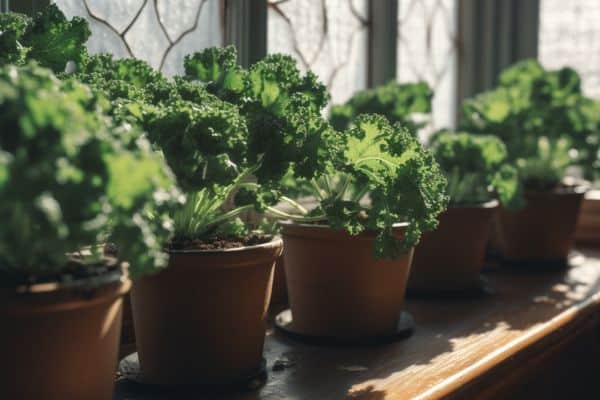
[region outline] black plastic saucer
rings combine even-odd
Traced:
[[[292,339],[303,343],[316,345],[329,346],[343,346],[372,345],[385,344],[409,338],[414,333],[415,323],[411,315],[407,312],[402,312],[399,318],[397,328],[395,333],[391,335],[361,336],[344,336],[340,337],[336,336],[324,336],[307,334],[297,331],[294,325],[292,313],[290,309],[286,309],[275,316],[274,324],[277,331]]]
[[[453,300],[474,299],[486,296],[494,293],[493,289],[489,286],[487,279],[486,280],[482,275],[478,281],[472,286],[458,289],[420,288],[407,288],[406,293],[407,298],[412,298],[422,300],[440,300],[438,299]]]
[[[152,390],[158,389],[171,390],[192,390],[195,392],[201,392],[204,390],[211,392],[216,391],[245,390],[251,390],[263,385],[266,380],[267,375],[266,366],[266,360],[263,358],[260,366],[247,374],[233,379],[216,381],[206,381],[198,380],[192,383],[180,384],[175,385],[167,384],[155,383],[145,379],[141,370],[137,351],[129,355],[121,360],[118,367],[119,381],[127,381],[135,384],[141,387],[145,387]]]

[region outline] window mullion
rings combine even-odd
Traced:
[[[232,44],[236,46],[238,53],[238,60],[242,66],[246,67],[264,57],[267,52],[267,4],[266,0],[224,0],[225,13],[224,30],[225,33],[224,38],[225,44]]]
[[[397,33],[398,0],[380,0],[369,2],[369,10],[370,16],[369,20],[368,71],[368,87],[374,87],[383,84],[390,80],[396,79]]]
[[[28,15],[32,15],[44,7],[50,4],[52,2],[49,0],[0,0],[10,11],[23,13]]]

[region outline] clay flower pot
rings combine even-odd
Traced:
[[[135,281],[131,294],[138,353],[141,371],[145,381],[161,384],[223,384],[254,373],[261,365],[267,313],[270,298],[275,260],[282,254],[282,240],[278,238],[264,244],[224,250],[183,250],[170,252],[169,266],[157,274]]]
[[[274,270],[273,286],[272,291],[270,306],[271,308],[281,306],[287,305],[288,301],[286,278],[283,255],[277,259]]]
[[[122,358],[134,352],[136,348],[135,341],[135,333],[133,320],[133,316],[131,304],[130,294],[128,293],[123,300],[123,311],[121,335],[119,351],[119,358]]]
[[[600,190],[595,190],[587,193],[582,203],[576,233],[576,242],[584,245],[600,245]]]
[[[0,399],[53,400],[75,399],[104,400],[113,398],[114,376],[117,363],[121,325],[122,297],[130,289],[130,282],[117,273],[108,274],[101,285],[94,289],[87,289],[82,286],[62,286],[58,284],[40,284],[16,291],[12,289],[0,289],[0,317],[2,324],[0,332]]]
[[[298,224],[285,222],[282,225],[282,234],[285,246],[284,258],[289,300],[296,332],[310,336],[341,337],[380,336],[393,335],[396,331],[399,318],[403,305],[406,285],[412,257],[412,249],[398,259],[374,259],[373,252],[374,234],[369,231],[354,237],[342,230],[334,230],[326,226]],[[407,224],[398,224],[395,230],[397,238],[402,239]]]
[[[410,290],[429,292],[442,291],[456,291],[480,288],[480,272],[484,262],[487,240],[492,218],[498,207],[498,201],[494,200],[477,206],[457,206],[449,207],[439,218],[439,224],[436,230],[425,233],[416,247],[408,285]]]
[[[551,265],[560,266],[566,265],[569,252],[573,247],[578,216],[585,191],[583,187],[571,187],[556,190],[552,192],[525,192],[526,206],[518,212],[513,213],[501,208],[498,216],[497,235],[503,260],[509,263],[537,266]]]

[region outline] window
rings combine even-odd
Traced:
[[[399,0],[398,9],[397,60],[397,79],[401,82],[427,81],[435,93],[433,103],[432,128],[451,127],[455,126],[457,93],[457,0]]]
[[[132,56],[145,60],[168,75],[172,75],[183,72],[183,56],[210,46],[223,44],[221,2],[217,0],[123,0],[117,1],[95,0],[55,0],[57,4],[67,16],[81,16],[89,20],[92,33],[88,46],[91,53],[109,52],[118,57]]]
[[[68,16],[83,16],[90,22],[92,33],[89,46],[91,52],[110,52],[119,57],[134,56],[145,60],[168,75],[182,73],[182,56],[209,46],[223,45],[226,25],[223,0],[129,0],[117,1],[95,0],[57,0],[56,2]],[[312,69],[329,88],[333,104],[343,103],[356,92],[367,88],[369,61],[369,0],[267,0],[267,53],[279,52],[290,54],[297,60],[302,70]],[[401,82],[427,81],[435,91],[432,129],[454,125],[456,105],[457,49],[456,41],[457,19],[457,0],[398,0],[397,58],[396,77]],[[384,46],[394,46],[394,39]],[[237,24],[241,21],[230,21]]]
[[[583,89],[586,94],[600,99],[600,26],[598,22],[600,18],[600,2],[596,0],[541,0],[540,9],[539,54],[540,61],[546,68],[559,68],[567,65],[573,67],[582,75]]]
[[[368,0],[306,0],[300,1],[268,0],[268,53],[278,52],[291,54],[297,59],[302,70],[310,69],[318,75],[323,83],[327,85],[332,95],[333,104],[343,103],[356,92],[367,87],[368,43]]]

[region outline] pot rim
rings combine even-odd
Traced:
[[[548,194],[565,195],[580,194],[584,194],[590,190],[589,185],[581,184],[579,185],[567,186],[555,188],[551,191],[529,190],[524,191],[525,194],[543,194],[541,195]]]
[[[301,223],[290,220],[282,220],[278,221],[278,225],[305,227],[311,228],[328,229],[334,229],[329,226],[330,225],[315,224]],[[394,228],[404,228],[410,226],[409,222],[397,222],[399,223],[395,223],[391,226]]]
[[[122,269],[118,268],[98,276],[70,281],[61,281],[26,284],[16,286],[12,288],[8,287],[4,288],[0,288],[3,291],[12,291],[17,294],[38,293],[46,293],[64,290],[79,290],[94,289],[110,285],[116,283],[124,284],[130,281],[127,275]]]
[[[236,248],[216,249],[209,249],[205,250],[199,249],[181,249],[171,250],[173,249],[166,250],[166,254],[214,254],[233,253],[258,249],[270,249],[279,247],[283,245],[283,241],[280,235],[275,235],[270,241],[256,245],[235,247]]]
[[[466,203],[458,204],[449,204],[447,209],[454,208],[494,208],[499,206],[501,202],[497,199],[492,199],[482,203],[464,204]]]

